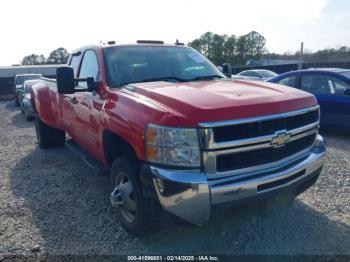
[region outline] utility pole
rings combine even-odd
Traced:
[[[301,42],[301,46],[299,56],[299,60],[298,69],[301,70],[302,68],[302,63],[303,49],[304,44],[305,43]]]

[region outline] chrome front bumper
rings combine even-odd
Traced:
[[[170,170],[151,166],[152,179],[158,199],[164,209],[190,222],[198,225],[202,225],[209,219],[212,206],[226,203],[243,201],[252,198],[264,197],[267,193],[271,193],[281,191],[285,188],[295,185],[304,184],[311,179],[318,175],[324,164],[326,152],[326,148],[322,137],[318,135],[315,145],[311,152],[303,159],[295,164],[276,171],[263,172],[263,176],[253,176],[256,177],[239,182],[231,182],[219,183],[208,180],[207,174],[199,170]]]

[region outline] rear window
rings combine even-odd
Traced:
[[[339,73],[342,75],[348,78],[349,80],[350,78],[350,71],[345,72]]]

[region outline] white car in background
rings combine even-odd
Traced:
[[[252,70],[246,70],[241,72],[236,75],[233,75],[232,78],[239,79],[245,79],[261,81],[267,81],[272,78],[277,76],[278,75],[274,72],[269,70],[261,69],[256,69]]]

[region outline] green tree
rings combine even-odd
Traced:
[[[44,64],[46,63],[46,59],[43,55],[31,54],[32,55],[25,56],[22,60],[21,64],[24,65],[39,65]]]
[[[248,58],[247,59],[248,52],[247,39],[247,35],[241,35],[237,40],[236,44],[237,56],[236,61],[237,59],[237,64],[244,65],[246,62]]]
[[[266,44],[266,40],[264,36],[255,31],[251,31],[251,32],[244,36],[245,41],[246,53],[246,58],[251,59],[260,60],[263,55],[267,52],[265,45]]]
[[[223,47],[224,60],[232,65],[237,63],[236,43],[237,41],[235,35],[232,35],[229,37],[226,36],[225,41]]]
[[[211,41],[211,60],[214,64],[218,65],[222,65],[225,61],[226,59],[224,55],[224,48],[225,40],[227,37],[226,35],[222,35],[214,34]]]
[[[48,56],[47,63],[50,64],[64,64],[67,62],[69,55],[69,54],[65,48],[59,47],[61,48],[56,49],[50,53],[49,58]]]

